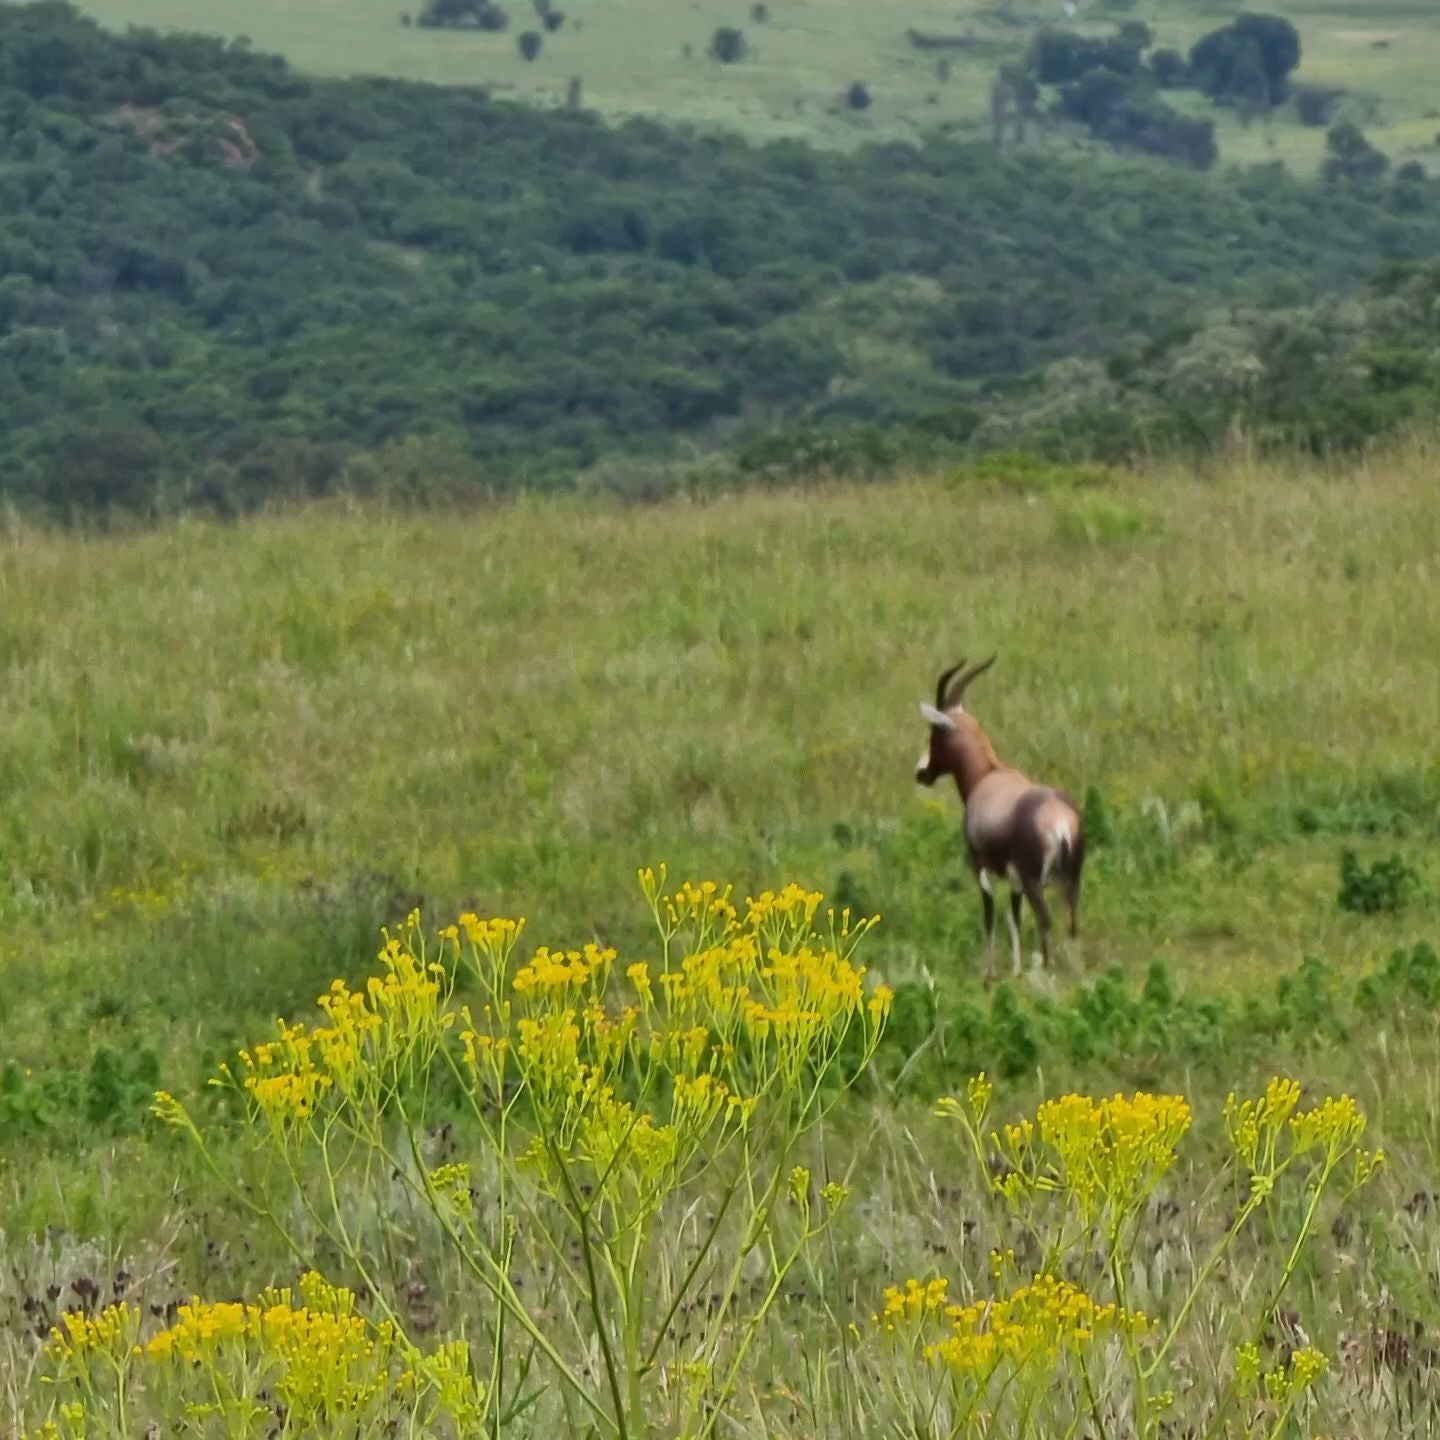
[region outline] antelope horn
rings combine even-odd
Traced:
[[[959,663],[945,670],[940,676],[937,684],[935,705],[937,709],[943,710],[947,709],[946,696],[946,691],[952,677],[964,667],[966,661],[962,659]]]
[[[948,703],[942,702],[941,707],[947,709],[962,703],[964,695],[970,683],[994,664],[999,655],[997,651],[992,656],[968,670],[952,686],[953,693],[948,697]]]

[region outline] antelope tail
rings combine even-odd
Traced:
[[[1048,883],[1052,875],[1057,872],[1064,874],[1070,870],[1074,841],[1071,826],[1067,821],[1061,820],[1052,825],[1042,865],[1041,885]]]

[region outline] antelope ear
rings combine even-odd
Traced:
[[[957,727],[952,717],[927,702],[921,702],[920,707],[921,714],[931,725],[947,731],[954,731]]]

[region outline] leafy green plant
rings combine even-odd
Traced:
[[[1353,850],[1345,848],[1340,857],[1340,879],[1337,902],[1341,909],[1360,914],[1373,914],[1398,911],[1404,908],[1419,886],[1419,875],[1398,853],[1374,861],[1368,867],[1362,864]]]
[[[141,1128],[161,1077],[157,1054],[148,1046],[139,1046],[129,1053],[103,1043],[97,1046],[86,1068],[55,1067],[38,1074],[31,1073],[10,1059],[0,1069],[0,1138],[51,1136],[71,1138],[85,1132],[113,1135],[132,1134]]]
[[[1363,1012],[1372,1015],[1417,1009],[1423,1013],[1434,1014],[1440,1007],[1440,954],[1429,942],[1418,942],[1413,947],[1396,947],[1379,971],[1361,980],[1356,989],[1356,1004]]]

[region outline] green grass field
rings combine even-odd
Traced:
[[[918,1],[903,7],[775,0],[764,23],[753,21],[743,0],[693,0],[684,6],[641,0],[567,6],[570,19],[531,65],[518,56],[515,36],[533,23],[528,4],[515,0],[510,29],[500,34],[450,33],[400,26],[406,0],[319,0],[301,7],[284,0],[256,0],[241,14],[215,0],[85,0],[82,8],[115,27],[131,23],[248,36],[257,47],[282,53],[301,69],[324,74],[383,73],[451,84],[483,84],[530,102],[560,103],[573,76],[581,79],[586,103],[611,116],[644,115],[737,129],[760,139],[790,135],[840,145],[911,136],[942,126],[985,134],[990,83],[997,65],[1018,55],[1039,25],[1064,23],[1101,32],[1116,19],[1141,18],[1156,28],[1158,43],[1183,49],[1242,7],[1199,0],[1144,0],[1126,12],[1092,4],[1068,21],[1058,4]],[[1431,79],[1440,63],[1440,33],[1429,5],[1411,0],[1340,3],[1336,0],[1277,0],[1265,9],[1289,17],[1301,31],[1304,53],[1299,79],[1349,89],[1350,111],[1395,159],[1434,156],[1440,117]],[[1319,162],[1325,133],[1301,127],[1289,113],[1245,129],[1230,115],[1219,116],[1222,159],[1240,163],[1279,158],[1301,170]],[[707,58],[710,36],[722,24],[744,28],[752,51],[742,64],[724,66]],[[908,29],[970,38],[971,48],[949,52],[949,79],[938,78],[936,52],[915,49],[906,38]],[[859,116],[842,105],[843,93],[855,79],[868,84],[874,104]]]
[[[0,1016],[6,1158],[0,1165],[0,1298],[10,1403],[38,1394],[23,1295],[124,1263],[156,1298],[263,1283],[286,1266],[161,1138],[110,1122],[160,1084],[192,1101],[219,1060],[312,1004],[333,976],[368,973],[379,927],[419,904],[434,925],[465,909],[529,916],[534,942],[614,942],[627,957],[649,950],[633,876],[646,863],[755,889],[796,879],[884,918],[867,951],[873,975],[894,986],[932,976],[941,994],[978,1000],[979,901],[960,865],[955,794],[920,791],[910,779],[935,672],[963,654],[1001,653],[970,701],[1006,759],[1104,802],[1118,837],[1092,858],[1081,946],[1058,977],[1022,980],[1024,1004],[1121,968],[1134,984],[1162,957],[1183,993],[1244,1004],[1310,955],[1327,961],[1347,990],[1394,950],[1440,934],[1440,781],[1432,732],[1440,701],[1433,442],[1333,470],[1240,461],[1202,476],[1168,471],[1037,490],[941,477],[633,508],[591,500],[528,501],[452,516],[322,510],[87,539],[11,529],[0,544]],[[1226,1083],[1251,1091],[1276,1070],[1356,1089],[1393,1157],[1376,1224],[1440,1179],[1426,1098],[1438,1082],[1433,1015],[1423,1026],[1234,1056],[1233,1071],[1062,1065],[1004,1089],[1005,1113],[1060,1083],[1177,1085],[1209,1111],[1208,1147]],[[919,1095],[856,1106],[838,1132],[879,1158],[834,1260],[860,1289],[926,1264],[961,1159]],[[1392,1235],[1333,1282],[1317,1271],[1305,1295],[1332,1350],[1357,1307],[1400,1279],[1409,1251]],[[1339,852],[1349,845],[1366,861],[1398,853],[1418,879],[1403,909],[1359,915],[1336,905]],[[1346,1390],[1353,1434],[1380,1434],[1384,1412]],[[120,1058],[114,1083],[83,1082],[100,1050]],[[1412,1287],[1394,1301],[1430,1327],[1435,1307]],[[157,1071],[127,1068],[148,1050]]]

